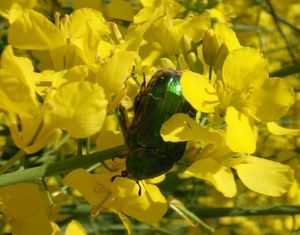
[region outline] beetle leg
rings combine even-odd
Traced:
[[[123,177],[120,175],[116,175],[110,178],[111,183],[112,182],[114,182],[115,178],[119,177]]]
[[[123,178],[128,176],[128,172],[125,170],[124,169],[121,173],[121,175],[116,175],[110,178],[111,183],[112,182],[116,179],[114,178],[121,177]]]
[[[139,188],[138,193],[139,196],[141,196],[142,191],[141,184],[140,186],[139,181],[136,181],[136,185],[137,184]]]
[[[129,126],[129,124],[127,112],[125,108],[125,107],[120,104],[118,110],[118,118],[121,129],[123,133],[124,139],[127,140],[127,133]]]
[[[162,100],[165,98],[161,97],[155,96],[151,93],[147,94],[150,96],[155,100]]]
[[[146,86],[146,76],[144,72],[143,73],[143,81],[141,85],[141,89],[142,91],[145,90]]]

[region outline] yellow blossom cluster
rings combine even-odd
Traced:
[[[300,229],[300,219],[294,215],[293,221],[278,217],[261,221],[244,217],[220,218],[215,222],[201,219],[210,217],[201,213],[201,207],[241,207],[300,203],[299,184],[300,120],[299,71],[300,47],[299,34],[300,4],[292,0],[285,4],[270,0],[209,1],[195,0],[91,0],[82,1],[0,0],[0,155],[0,205],[2,232],[17,235],[99,234],[102,228],[109,233],[116,222],[105,216],[111,213],[117,215],[127,233],[134,234],[139,223],[151,226],[145,228],[171,234],[168,230],[179,228],[180,233],[199,234],[216,231],[216,234],[228,234],[235,229],[235,234],[271,234],[273,226],[275,232],[296,231]],[[184,157],[165,175],[163,171],[158,177],[139,180],[124,174],[128,165],[126,159],[132,149],[128,146],[128,137],[124,127],[133,119],[139,99],[147,83],[156,71],[172,68],[181,72],[180,85],[183,97],[197,113],[195,118],[183,112],[173,114],[161,127],[158,136],[165,142],[176,144],[188,142]],[[158,110],[152,110],[148,115],[153,115]],[[185,222],[177,224],[178,217]],[[212,217],[219,218],[217,211]],[[194,229],[190,224],[200,226]]]

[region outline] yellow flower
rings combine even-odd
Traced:
[[[52,23],[43,15],[33,10],[24,10],[11,24],[8,31],[8,39],[11,45],[17,48],[28,50],[50,50],[50,55],[53,65],[56,70],[61,70],[65,68],[69,68],[75,65],[82,64],[91,64],[96,62],[96,56],[98,45],[101,40],[101,36],[109,34],[110,30],[106,22],[101,13],[93,9],[82,8],[73,12],[70,16],[65,16],[59,24],[59,26]]]
[[[33,66],[31,62],[28,58],[14,56],[11,46],[8,46],[4,51],[1,58],[0,81],[0,107],[5,110],[9,110],[17,114],[27,117],[33,116],[39,111],[40,105],[35,94],[34,71]]]
[[[49,219],[48,212],[50,205],[46,193],[42,190],[40,185],[31,183],[21,183],[0,188],[0,211],[4,214],[12,219],[11,225],[12,227],[12,233],[15,235],[26,235],[55,234],[54,229]]]
[[[49,129],[49,127],[42,125],[42,118],[40,114],[42,107],[37,98],[35,93],[36,89],[34,78],[35,76],[32,64],[29,59],[22,57],[16,57],[13,53],[12,49],[9,45],[4,51],[2,55],[0,74],[0,107],[5,112],[9,128],[13,139],[16,145],[28,153],[32,153],[37,151],[46,145],[60,134],[58,130]]]
[[[157,186],[148,181],[139,181],[141,189],[139,187],[136,182],[127,178],[117,177],[112,183],[111,178],[117,175],[120,175],[120,171],[109,172],[101,166],[96,174],[91,174],[83,169],[77,169],[68,174],[64,179],[64,184],[72,187],[78,190],[83,196],[93,207],[92,213],[95,214],[102,211],[112,211],[119,215],[126,228],[130,230],[130,223],[125,215],[131,216],[140,221],[146,223],[153,223],[158,222],[167,211],[167,201],[160,192]],[[139,190],[141,190],[141,196],[138,195]],[[122,166],[125,163],[121,163]]]
[[[138,51],[142,41],[144,34],[153,23],[154,22],[161,17],[163,13],[161,8],[157,8],[150,17],[145,23],[135,26],[131,31],[126,34],[125,40],[120,42],[111,52],[112,55],[105,61],[100,65],[96,74],[96,80],[99,85],[103,87],[109,104],[112,109],[117,107],[122,99],[125,95],[124,82],[129,76],[132,69],[133,65],[135,65],[139,59]],[[116,27],[115,29],[116,33],[120,33]]]
[[[137,14],[135,16],[135,20],[140,17],[140,13],[144,11],[154,11],[152,10],[158,7],[162,7],[166,13],[170,18],[172,18],[176,17],[182,8],[182,7],[177,1],[173,0],[143,0],[139,1],[141,2],[144,8]]]
[[[205,31],[210,28],[210,18],[208,13],[204,13],[200,15],[189,15],[184,19],[171,19],[168,15],[158,20],[153,25],[149,30],[146,35],[146,39],[151,42],[158,42],[160,45],[163,51],[170,55],[176,54],[180,54],[180,42],[184,35],[190,39],[195,41],[199,41],[203,38]]]
[[[104,95],[104,91],[99,85],[84,81],[80,81],[83,76],[86,76],[84,70],[74,69],[67,72],[52,73],[53,84],[52,88],[48,87],[48,93],[43,90],[39,90],[44,99],[43,105],[38,100],[36,94],[37,90],[36,85],[36,78],[40,76],[47,76],[47,73],[38,75],[33,72],[33,67],[29,59],[21,57],[16,57],[13,53],[11,47],[7,47],[3,53],[1,62],[0,77],[0,108],[4,110],[13,139],[16,145],[27,153],[33,153],[39,150],[59,136],[60,129],[68,131],[74,138],[84,138],[94,134],[102,127],[106,113],[107,101]],[[70,75],[73,80],[67,80]]]
[[[257,133],[255,121],[266,122],[271,122],[277,120],[284,115],[295,101],[294,93],[293,89],[286,80],[278,78],[268,78],[268,66],[267,62],[257,50],[249,48],[243,47],[231,51],[224,61],[222,72],[222,76],[217,76],[215,84],[211,84],[202,75],[193,73],[188,71],[183,73],[181,83],[184,97],[191,103],[194,108],[201,112],[211,113],[211,117],[216,116],[225,116],[227,145],[235,152],[240,152],[251,153],[255,152],[256,147]]]
[[[84,81],[82,82],[75,82],[64,84],[57,90],[52,90],[48,95],[44,103],[45,109],[44,119],[46,124],[48,124],[54,128],[57,128],[68,131],[73,138],[85,138],[94,134],[100,130],[103,124],[106,114],[107,101],[105,98],[103,89],[99,85]]]
[[[252,156],[232,152],[225,143],[225,133],[221,130],[217,131],[212,129],[202,127],[194,120],[185,114],[175,114],[167,121],[163,125],[161,129],[161,134],[165,142],[166,141],[179,142],[193,140],[199,142],[202,149],[200,153],[195,157],[195,161],[186,169],[186,174],[209,181],[212,185],[226,197],[234,197],[237,191],[236,185],[232,169],[235,169],[241,181],[250,189],[256,192],[270,196],[279,196],[286,192],[292,184],[294,176],[294,171],[288,166],[280,163]]]
[[[268,78],[267,62],[257,50],[249,48],[242,48],[231,51],[224,62],[222,73],[222,78],[224,86],[224,90],[218,95],[223,98],[220,107],[220,112],[225,109],[226,135],[226,140],[229,147],[236,152],[240,152],[253,153],[256,148],[256,129],[254,124],[254,120],[262,122],[270,122],[275,121],[284,115],[295,101],[294,93],[293,89],[286,80],[278,78]]]

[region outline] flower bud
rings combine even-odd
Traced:
[[[114,34],[115,37],[119,43],[123,42],[124,40],[122,35],[119,29],[117,24],[112,22],[110,22],[109,25],[111,29]]]
[[[184,55],[185,59],[190,51],[191,53],[191,41],[190,37],[189,37],[186,35],[184,35],[181,40],[180,43],[182,54]]]
[[[202,49],[204,59],[207,65],[212,65],[214,60],[217,55],[218,49],[219,49],[219,45],[217,39],[213,30],[211,29],[207,31],[206,30],[205,36],[204,34]]]
[[[191,71],[201,74],[203,74],[203,66],[201,62],[194,52],[190,52],[187,57],[187,64],[188,64]]]
[[[171,68],[176,69],[176,67],[172,61],[167,58],[161,58],[159,61],[159,66],[162,68]]]
[[[214,70],[216,74],[217,72],[222,70],[222,67],[225,60],[229,52],[227,46],[223,43],[220,47],[217,53],[217,56],[215,57],[214,64]]]

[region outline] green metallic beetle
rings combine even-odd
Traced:
[[[160,131],[162,124],[170,118],[174,113],[186,113],[194,118],[196,114],[195,110],[184,98],[182,94],[180,82],[181,74],[179,71],[172,69],[163,69],[156,72],[148,82],[147,86],[143,85],[140,92],[135,99],[134,108],[135,116],[129,128],[125,131],[125,135],[129,151],[126,161],[126,170],[122,172],[121,176],[130,178],[137,181],[156,177],[165,173],[171,169],[174,165],[183,155],[186,147],[186,142],[175,143],[171,142],[165,142],[160,135]]]

